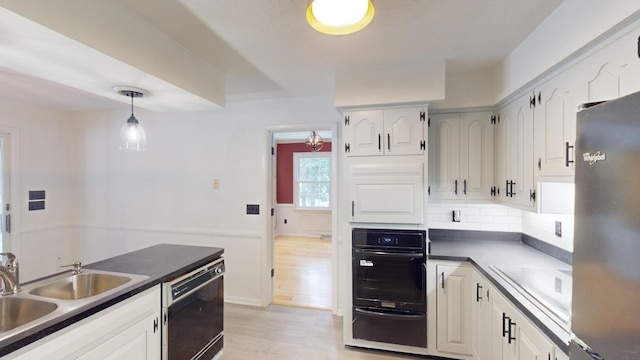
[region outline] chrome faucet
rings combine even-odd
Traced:
[[[7,258],[7,261],[2,263],[0,266],[0,277],[3,282],[3,287],[2,291],[0,295],[7,295],[14,294],[20,291],[19,280],[19,269],[18,262],[16,256],[12,253],[9,252],[5,253],[0,253],[0,256]]]

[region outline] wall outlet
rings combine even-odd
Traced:
[[[562,223],[559,221],[555,221],[555,235],[558,237],[562,237]]]

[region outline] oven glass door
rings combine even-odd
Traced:
[[[371,250],[355,249],[353,253],[353,285],[354,305],[397,308],[398,309],[411,309],[419,311],[425,311],[425,275],[426,270],[424,265],[425,257],[424,253],[397,253]]]
[[[168,309],[168,319],[167,324],[168,334],[168,360],[174,360],[191,359],[198,354],[197,358],[210,359],[222,349],[223,343],[222,335],[223,327],[223,311],[224,301],[223,276],[220,276],[199,290],[173,303]]]

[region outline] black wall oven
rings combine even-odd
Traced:
[[[224,276],[225,268],[224,259],[220,258],[214,261],[178,278],[163,284],[163,360],[170,360],[217,359],[222,355],[223,342]]]
[[[353,330],[353,338],[427,348],[426,259],[426,230],[416,230],[365,229],[354,228],[352,232]]]

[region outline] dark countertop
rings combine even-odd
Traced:
[[[160,244],[87,265],[83,268],[97,270],[150,276],[148,279],[105,297],[99,299],[88,305],[69,312],[57,318],[34,327],[4,340],[0,341],[0,355],[1,357],[88,317],[98,312],[125,300],[152,287],[195,269],[222,256],[224,252],[223,248],[179,245]]]
[[[540,310],[528,299],[490,267],[490,265],[527,267],[534,268],[561,270],[572,270],[571,266],[530,246],[517,241],[469,240],[431,240],[431,252],[428,259],[438,260],[469,261],[509,300],[533,323],[561,349],[567,354],[571,334],[553,321],[550,317]]]

